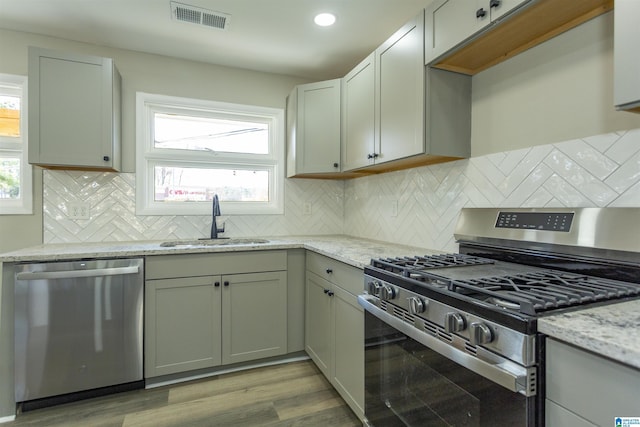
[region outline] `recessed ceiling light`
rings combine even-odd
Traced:
[[[336,16],[330,13],[321,13],[317,15],[316,15],[314,19],[314,21],[317,25],[322,26],[330,26],[334,24],[336,20]]]

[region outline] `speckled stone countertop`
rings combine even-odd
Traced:
[[[340,235],[329,236],[305,236],[263,237],[269,243],[258,243],[228,244],[217,246],[202,245],[165,247],[161,246],[162,241],[143,241],[65,244],[49,244],[31,247],[8,253],[0,254],[0,262],[35,262],[95,258],[130,257],[198,253],[233,252],[302,248],[322,254],[361,269],[373,258],[434,253],[439,251],[422,248],[356,238]],[[557,339],[640,369],[640,300],[549,316],[539,319],[538,324],[539,331]]]
[[[543,333],[559,340],[610,358],[636,368],[640,370],[640,300],[635,300],[545,317],[538,320],[538,330]]]
[[[31,247],[8,253],[0,254],[0,262],[39,262],[94,258],[129,257],[195,253],[234,252],[304,248],[333,258],[337,260],[362,269],[372,258],[433,253],[437,251],[427,249],[338,235],[328,236],[296,236],[251,238],[268,240],[268,243],[249,243],[214,245],[182,245],[170,247],[161,246],[162,241],[143,241],[59,244],[48,244]]]

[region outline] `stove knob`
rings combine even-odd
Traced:
[[[493,341],[493,333],[491,329],[486,324],[478,322],[473,322],[470,326],[470,341],[472,345],[476,346],[481,344],[485,344],[489,343]]]
[[[464,317],[458,313],[450,312],[451,313],[446,313],[444,321],[444,327],[446,332],[450,333],[463,331],[466,327],[466,322]]]
[[[396,291],[392,286],[388,285],[383,285],[380,290],[380,298],[383,300],[391,300],[395,298],[396,296]]]
[[[379,296],[380,290],[382,286],[380,282],[378,281],[372,281],[368,282],[368,290],[369,294],[376,296]]]
[[[417,297],[410,297],[409,300],[410,308],[410,312],[413,314],[417,314],[424,313],[426,310],[428,303]]]

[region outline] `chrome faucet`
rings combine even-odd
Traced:
[[[210,237],[212,239],[218,239],[218,233],[224,233],[224,223],[222,228],[218,228],[216,218],[221,215],[218,195],[215,193],[213,197],[212,216],[211,234]]]

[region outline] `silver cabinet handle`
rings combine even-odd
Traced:
[[[528,390],[527,383],[528,373],[535,368],[526,368],[506,359],[499,363],[493,364],[477,358],[443,342],[436,338],[393,316],[375,305],[375,299],[368,295],[358,295],[358,302],[366,311],[400,332],[408,336],[432,350],[477,374],[511,391],[520,393],[526,396],[536,395]]]
[[[120,267],[99,269],[81,270],[54,271],[42,272],[21,272],[16,274],[16,280],[31,280],[54,279],[77,278],[103,276],[107,276],[131,274],[136,274],[140,271],[138,266],[131,266],[129,267]]]

